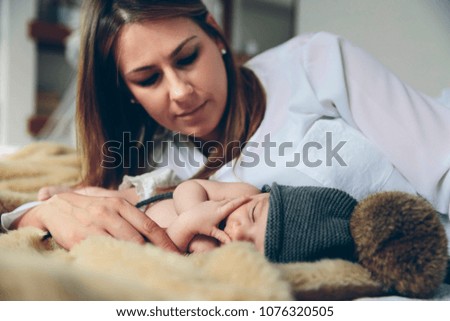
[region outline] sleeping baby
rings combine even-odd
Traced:
[[[244,241],[253,243],[258,251],[264,254],[270,261],[279,262],[310,261],[322,258],[334,258],[353,259],[354,248],[349,225],[350,218],[357,201],[344,192],[336,189],[319,187],[295,187],[279,185],[275,183],[270,187],[266,184],[262,191],[251,185],[244,183],[228,183],[205,180],[189,180],[178,185],[174,191],[171,199],[162,200],[152,204],[145,210],[147,215],[164,228],[169,236],[181,251],[191,253],[208,251],[222,244],[232,241]]]
[[[431,296],[445,278],[447,270],[447,238],[438,214],[428,201],[419,196],[398,192],[375,193],[358,202],[343,191],[331,188],[305,186],[301,187],[282,186],[275,183],[260,190],[250,184],[217,182],[206,180],[189,180],[178,185],[173,192],[156,195],[136,205],[163,228],[182,253],[204,252],[231,241],[245,241],[251,243],[271,261],[280,263],[314,261],[324,258],[339,258],[359,262],[385,288],[404,295],[416,297],[426,297]],[[111,191],[93,187],[79,189],[75,192],[97,196],[122,197],[133,202],[133,198],[125,190]],[[52,194],[48,189],[40,199]]]
[[[352,197],[343,191],[331,188],[306,186],[300,187],[285,186],[274,183],[270,186],[266,185],[261,190],[247,183],[221,182],[194,179],[183,182],[177,186],[173,192],[156,195],[137,204],[142,210],[160,226],[166,229],[168,235],[182,253],[194,253],[205,252],[232,241],[243,241],[250,242],[272,262],[282,262],[313,261],[323,258],[338,258],[354,260],[354,244],[350,231],[350,218],[357,203]],[[90,188],[78,190],[80,193],[101,196],[118,196],[119,191],[111,191],[112,195],[103,189]]]

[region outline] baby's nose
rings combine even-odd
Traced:
[[[241,241],[246,240],[245,228],[244,227],[239,221],[233,221],[231,222],[227,222],[227,223],[224,230],[230,237],[233,241]]]

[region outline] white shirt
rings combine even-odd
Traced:
[[[344,190],[359,200],[372,193],[385,190],[397,190],[420,194],[431,202],[440,213],[449,213],[450,195],[450,109],[404,84],[394,74],[368,54],[344,39],[328,33],[321,33],[298,36],[283,44],[259,55],[247,63],[247,67],[253,70],[263,85],[267,98],[266,112],[261,125],[242,151],[240,158],[223,166],[210,179],[221,181],[244,181],[259,187],[274,182],[293,186],[309,185],[333,187]],[[205,160],[199,151],[184,144],[171,144],[164,157],[165,164],[183,180],[193,176]]]
[[[252,59],[246,65],[254,71],[264,87],[267,97],[267,108],[263,122],[244,149],[240,158],[231,164],[227,164],[210,178],[221,181],[245,181],[258,187],[275,181],[280,184],[295,185],[317,185],[343,189],[359,200],[372,193],[385,190],[397,190],[420,194],[426,198],[442,213],[448,213],[450,201],[450,139],[450,109],[404,84],[394,74],[365,52],[337,36],[325,32],[299,36]],[[184,148],[169,148],[167,157],[169,165],[181,179],[188,179],[198,170],[198,166],[190,166],[189,159],[205,160],[200,151]],[[291,164],[299,154],[301,159],[296,165]]]

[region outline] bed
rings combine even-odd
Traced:
[[[380,281],[373,278],[370,272],[359,264],[346,261],[325,259],[317,262],[304,262],[285,264],[271,264],[249,244],[241,242],[232,243],[208,253],[188,256],[167,253],[149,244],[142,246],[103,237],[91,237],[68,251],[61,249],[52,239],[45,238],[42,231],[30,227],[0,235],[0,249],[2,257],[0,264],[0,300],[267,300],[405,300],[414,299],[387,290]],[[35,199],[39,186],[57,184],[73,184],[79,180],[79,163],[73,148],[51,143],[41,142],[31,144],[22,149],[8,146],[0,147],[0,213],[4,213],[18,205]],[[450,285],[442,283],[428,300],[450,300]],[[450,234],[450,224],[447,217],[441,216],[448,237]]]

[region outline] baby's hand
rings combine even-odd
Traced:
[[[249,197],[241,197],[233,199],[229,199],[221,201],[207,201],[200,204],[181,215],[187,214],[190,222],[189,227],[190,231],[196,234],[200,234],[212,237],[224,244],[229,243],[231,240],[229,236],[223,231],[218,228],[218,225],[235,210],[242,205],[249,201]]]
[[[203,235],[196,235],[193,239],[189,244],[188,249],[188,253],[202,253],[211,251],[220,246],[219,242],[215,239],[214,238]]]

